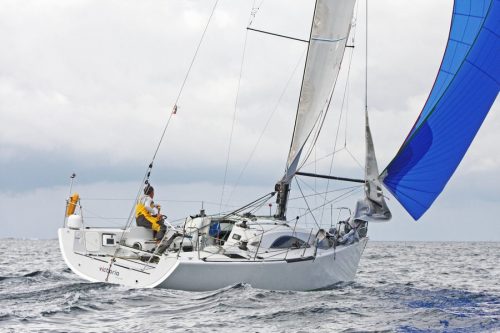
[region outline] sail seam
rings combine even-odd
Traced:
[[[453,38],[449,38],[449,40],[454,42],[468,46],[471,46],[472,44],[459,40]]]
[[[475,18],[484,19],[486,16],[473,15],[469,14],[454,12],[453,15],[468,17]]]
[[[331,39],[316,37],[312,37],[311,40],[323,42],[339,42],[347,39],[347,36],[339,39]]]
[[[489,32],[495,36],[495,37],[500,38],[500,35],[499,35],[494,31],[489,28],[490,27],[483,26],[483,29],[487,30]]]
[[[484,74],[484,75],[490,79],[498,85],[500,85],[500,82],[495,78],[489,74],[472,62],[468,60],[465,61],[475,68],[480,72]]]
[[[444,72],[442,73],[448,74],[453,76],[456,75],[456,72],[451,72],[441,68],[440,70],[439,68],[439,72]]]

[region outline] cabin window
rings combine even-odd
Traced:
[[[277,248],[279,249],[292,248],[311,247],[306,242],[302,240],[292,236],[281,236],[273,242],[270,248]]]
[[[231,233],[233,226],[234,222],[233,222],[229,220],[212,220],[211,223],[209,230],[209,236],[210,236],[220,245],[224,245],[224,244],[228,239]]]

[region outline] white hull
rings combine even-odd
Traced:
[[[274,290],[292,290],[301,291],[325,288],[339,282],[348,282],[354,279],[361,256],[368,239],[366,238],[361,241],[334,251],[328,250],[317,254],[315,258],[310,258],[305,260],[289,261],[282,260],[271,262],[205,262],[198,260],[182,260],[179,264],[159,286],[163,288],[197,291],[213,290],[240,283],[246,283],[255,288]]]
[[[154,287],[194,291],[214,290],[239,283],[246,283],[256,288],[275,290],[295,290],[300,291],[326,288],[338,282],[348,282],[354,279],[360,258],[368,240],[364,238],[354,244],[326,250],[318,249],[314,258],[314,248],[289,251],[284,258],[271,260],[223,260],[208,256],[207,260],[198,259],[199,252],[170,253],[162,255],[158,263],[146,263],[128,258],[125,254],[116,256],[112,265],[111,263],[116,247],[110,247],[108,253],[94,254],[82,249],[86,231],[61,228],[59,232],[59,242],[64,259],[73,272],[84,279],[94,282],[105,282],[141,288],[150,288]],[[108,231],[117,234],[117,229]]]

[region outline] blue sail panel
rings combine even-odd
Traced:
[[[381,176],[385,185],[415,220],[420,218],[431,205],[444,188],[461,161],[495,100],[500,88],[500,0],[490,0],[478,29],[476,20],[465,19],[466,13],[472,18],[479,18],[482,11],[477,4],[486,1],[468,0],[460,0],[455,3],[450,40],[454,37],[455,32],[460,32],[462,42],[470,42],[470,46],[459,64],[454,57],[446,58],[452,48],[460,56],[464,45],[457,42],[449,42],[436,82],[420,117],[400,150]],[[470,30],[475,31],[474,37]]]
[[[422,123],[426,119],[450,84],[471,48],[479,31],[482,26],[492,0],[456,0],[454,4],[451,26],[447,45],[438,74],[433,87],[426,103],[422,111],[413,128],[409,134],[407,140],[413,135],[415,131]]]

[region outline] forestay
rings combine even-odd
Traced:
[[[497,96],[499,91],[500,63],[498,56],[500,52],[500,0],[455,0],[451,28],[445,54],[435,83],[421,114],[398,153],[381,176],[385,185],[415,219],[420,218],[431,205],[441,192],[461,161]]]
[[[292,142],[287,163],[287,172],[284,180],[288,182],[292,178],[297,168],[299,159],[305,143],[316,125],[325,116],[330,100],[332,91],[336,82],[350,29],[354,8],[355,0],[318,0],[315,8],[311,35],[300,96]]]

